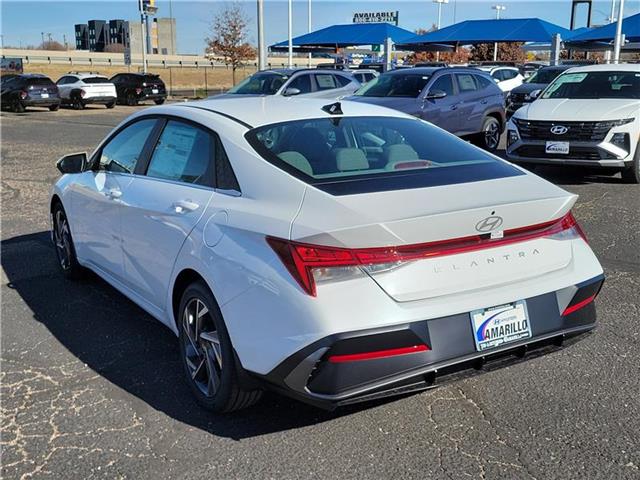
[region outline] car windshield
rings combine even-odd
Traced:
[[[430,74],[413,74],[393,74],[381,75],[364,86],[355,93],[356,95],[370,97],[405,97],[414,98],[418,97],[429,80]]]
[[[146,75],[144,76],[143,77],[143,82],[152,84],[154,83],[158,84],[162,83],[162,81],[158,75]]]
[[[555,78],[563,72],[563,70],[557,69],[540,69],[525,81],[529,83],[548,84],[552,82]]]
[[[55,84],[48,78],[44,77],[39,77],[37,78],[31,78],[27,79],[27,85],[36,87],[37,86],[51,86]]]
[[[311,184],[318,184],[394,176],[401,176],[407,181],[406,186],[393,188],[411,188],[412,181],[406,179],[414,174],[434,178],[436,183],[461,183],[488,178],[495,178],[519,174],[517,170],[487,153],[421,120],[409,118],[385,117],[335,117],[290,121],[256,128],[247,133],[247,140],[262,157],[274,165]]]
[[[608,98],[633,99],[640,99],[640,72],[610,71],[606,72],[595,72],[565,73],[556,78],[545,90],[541,96],[545,99],[585,99]]]
[[[272,72],[267,73],[257,73],[247,78],[229,90],[228,93],[235,94],[250,94],[273,95],[279,90],[288,78],[288,76]]]
[[[108,78],[104,77],[88,77],[81,80],[86,84],[94,84],[107,83],[109,82]]]

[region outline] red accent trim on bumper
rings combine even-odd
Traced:
[[[329,356],[328,361],[332,363],[341,363],[366,360],[375,359],[421,352],[430,350],[429,346],[422,344],[424,345],[416,345],[409,347],[398,348],[353,354],[335,355]]]
[[[595,299],[596,295],[593,295],[573,305],[567,307],[562,314],[562,316],[566,316],[584,307],[590,303]]]

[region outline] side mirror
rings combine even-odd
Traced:
[[[529,95],[530,99],[534,100],[537,99],[542,92],[541,88],[536,90],[532,91]]]
[[[441,90],[436,89],[429,92],[426,97],[428,99],[441,99],[446,97],[447,93]]]
[[[293,96],[297,95],[301,93],[301,90],[297,88],[288,88],[284,91],[283,95],[286,96]]]
[[[86,152],[81,152],[83,153],[78,153],[67,155],[63,157],[57,161],[56,166],[61,173],[65,174],[69,174],[80,173],[84,171],[86,167],[87,163],[87,156]]]

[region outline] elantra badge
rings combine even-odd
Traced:
[[[478,222],[475,227],[478,232],[487,233],[497,229],[503,224],[503,219],[499,216],[490,216]]]
[[[552,127],[551,126],[550,132],[556,135],[562,135],[568,132],[569,128],[561,125],[556,125]]]

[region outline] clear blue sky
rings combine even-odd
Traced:
[[[1,22],[4,45],[38,45],[41,40],[41,32],[52,34],[53,38],[61,42],[64,34],[72,44],[75,23],[83,23],[90,19],[108,19],[119,18],[128,20],[137,18],[137,0],[69,1],[58,1],[1,0]],[[312,0],[313,30],[339,23],[351,23],[353,12],[399,10],[400,26],[407,29],[427,28],[437,21],[437,6],[431,0],[401,1],[367,0],[357,1]],[[497,3],[506,5],[507,9],[502,16],[508,18],[537,17],[567,27],[570,19],[571,0],[491,0],[450,0],[449,4],[443,6],[443,27],[454,22],[454,2],[457,20],[491,18],[495,15],[490,5]],[[180,53],[202,53],[204,46],[204,38],[208,35],[212,18],[226,3],[222,1],[204,1],[172,0],[173,15],[176,19],[178,49]],[[266,40],[270,44],[287,39],[287,2],[280,0],[266,0],[265,10],[266,22]],[[307,0],[294,0],[294,36],[307,32]],[[594,1],[593,23],[604,24],[611,7],[611,0]],[[255,0],[242,1],[250,21],[249,41],[255,43]],[[625,16],[640,12],[640,0],[628,0],[625,7]],[[157,0],[159,17],[169,16],[169,0]],[[584,7],[578,26],[585,26],[586,11]]]

